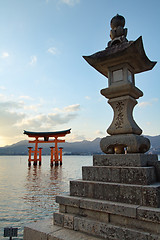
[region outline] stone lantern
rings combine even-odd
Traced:
[[[144,153],[148,151],[150,147],[150,143],[148,139],[142,136],[141,137],[142,131],[135,121],[134,121],[132,112],[134,107],[137,103],[136,99],[143,96],[143,92],[135,86],[135,74],[150,70],[153,68],[156,63],[149,60],[145,53],[143,46],[142,37],[140,37],[135,41],[128,41],[126,37],[127,33],[127,29],[125,27],[124,29],[125,21],[124,17],[117,14],[111,21],[111,29],[110,33],[111,41],[108,42],[108,45],[105,50],[96,53],[90,56],[84,56],[84,59],[93,67],[102,74],[108,78],[108,88],[102,89],[101,92],[102,95],[109,99],[108,102],[113,109],[114,113],[114,117],[112,122],[109,128],[107,129],[107,133],[112,136],[107,136],[101,140],[100,144],[101,150],[105,153],[109,154],[120,153],[125,153],[125,149],[129,153]]]
[[[143,95],[142,91],[135,86],[134,75],[138,73],[152,69],[156,63],[150,61],[145,54],[141,37],[134,41],[129,41],[126,39],[127,31],[124,27],[125,23],[125,19],[121,16],[117,15],[111,21],[111,39],[106,49],[85,58],[89,64],[101,73],[108,78],[108,88],[102,89],[100,93],[107,98],[114,111],[114,116],[113,121],[107,131],[110,135],[102,139],[100,144],[103,152],[108,154],[97,155],[93,155],[93,166],[82,166],[82,179],[74,180],[70,180],[70,189],[69,194],[62,196],[57,196],[56,201],[59,205],[59,212],[54,212],[54,226],[52,219],[33,224],[32,222],[24,231],[24,240],[35,239],[54,239],[69,240],[73,239],[98,240],[102,239],[113,240],[141,240],[160,240],[160,163],[156,154],[142,154],[149,149],[150,144],[148,139],[141,136],[142,131],[135,122],[132,115],[133,108],[137,103],[137,99]],[[126,147],[128,154],[123,154]]]

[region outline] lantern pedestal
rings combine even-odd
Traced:
[[[104,153],[108,154],[112,154],[117,153],[115,154],[133,153],[144,153],[148,151],[150,147],[150,142],[147,137],[146,139],[145,137],[134,134],[117,134],[119,135],[107,136],[101,139],[100,144],[101,149]]]

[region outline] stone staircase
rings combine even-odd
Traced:
[[[59,212],[54,213],[54,224],[65,229],[69,229],[72,230],[73,234],[77,231],[86,234],[86,240],[88,235],[96,237],[100,239],[115,240],[128,240],[132,239],[141,240],[160,240],[160,163],[158,160],[156,155],[134,154],[109,154],[105,155],[97,155],[93,156],[93,166],[87,166],[82,168],[82,180],[70,181],[70,195],[66,196],[57,196],[56,201],[59,205]]]

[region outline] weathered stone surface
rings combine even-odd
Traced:
[[[132,114],[134,106],[137,104],[137,101],[132,97],[128,95],[125,95],[125,97],[122,91],[122,95],[120,97],[109,99],[108,103],[111,105],[114,111],[114,117],[112,122],[110,126],[107,130],[107,133],[111,135],[124,134],[135,134],[139,135],[143,132],[142,131],[135,122]],[[123,136],[125,142],[125,135],[124,137]]]
[[[141,187],[137,187],[137,185],[130,185],[124,184],[120,184],[120,190],[118,198],[119,203],[120,202],[132,204],[136,204],[143,205],[141,191]]]
[[[62,196],[56,196],[56,202],[62,205],[69,205],[75,207],[79,207],[80,203],[80,199],[76,197],[73,197],[73,195],[71,199],[68,195],[64,195]]]
[[[124,29],[122,30],[121,26],[118,26],[117,30],[115,29],[111,30],[111,35],[114,40],[110,42],[108,47],[103,51],[99,52],[87,57],[87,56],[84,57],[86,61],[103,74],[108,78],[108,89],[102,89],[101,93],[106,97],[108,97],[108,94],[105,93],[109,91],[109,101],[108,102],[112,107],[114,111],[114,117],[112,122],[110,126],[107,131],[111,136],[102,139],[100,145],[101,149],[104,153],[108,153],[115,154],[124,153],[124,148],[127,148],[128,153],[144,153],[148,151],[150,147],[150,143],[148,139],[141,136],[142,131],[135,122],[133,118],[133,108],[137,103],[136,98],[142,96],[142,92],[135,90],[135,84],[134,75],[136,72],[137,64],[139,68],[140,67],[139,71],[141,72],[143,64],[148,65],[150,61],[146,56],[143,46],[142,39],[140,38],[133,42],[128,42],[125,37],[125,35],[121,36],[120,33],[122,33]],[[130,93],[131,92],[131,87],[122,87],[127,85],[132,87],[134,94]],[[117,35],[117,31],[119,37],[114,39],[113,35]],[[142,53],[144,58],[138,59],[141,55]],[[137,53],[135,57],[132,58],[135,52]],[[129,52],[132,48],[132,53],[129,54]],[[114,94],[112,96],[112,90]],[[156,64],[154,63],[152,67]]]
[[[121,85],[121,89],[119,86],[115,85],[113,85],[108,88],[103,89],[101,90],[101,94],[107,98],[110,98],[108,99],[119,97],[123,95],[121,94],[126,95],[128,95],[136,99],[138,99],[138,98],[143,96],[143,92],[132,84],[124,83],[122,84]]]
[[[160,222],[146,221],[146,219],[137,219],[125,216],[121,216],[118,214],[110,214],[108,219],[104,214],[104,218],[100,218],[100,213],[91,211],[89,212],[91,213],[85,215],[85,214],[81,216],[76,214],[71,215],[69,214],[63,214],[63,219],[66,219],[66,225],[64,220],[64,227],[73,229],[76,231],[80,231],[95,235],[101,237],[105,237],[105,235],[102,236],[101,233],[107,231],[107,234],[110,234],[110,231],[114,231],[115,236],[118,237],[116,236],[122,237],[122,239],[128,239],[128,237],[139,237],[137,236],[149,237],[148,240],[152,236],[156,237],[155,239],[159,239],[157,237],[160,236]],[[124,232],[122,231],[125,224],[125,233],[127,238],[123,238],[125,236],[123,236]],[[86,213],[90,211],[86,210],[85,209]],[[152,215],[154,211],[155,210],[152,210]],[[102,229],[102,228],[106,230],[104,231]],[[112,226],[111,230],[110,226]],[[149,212],[149,207],[148,210]]]
[[[157,208],[160,207],[160,183],[158,183],[151,185],[147,186],[143,186],[142,191],[142,195],[143,203],[142,205],[144,206],[157,207]]]
[[[107,201],[98,200],[94,199],[90,199],[82,198],[82,200],[80,202],[80,208],[90,209],[93,210],[97,211],[104,212],[126,216],[135,218],[136,216],[136,210],[139,205],[135,205],[119,203],[115,202]]]
[[[154,166],[156,174],[157,180],[159,183],[160,181],[160,161],[155,161],[149,160],[148,162],[148,166]]]
[[[34,226],[29,226],[31,227],[25,227],[24,230],[23,240],[31,240],[35,239],[38,240],[43,240],[41,239],[45,240],[48,240],[46,232],[41,231],[43,230],[37,229],[36,230],[32,227]]]
[[[160,237],[156,234],[144,232],[145,231],[131,229],[122,227],[123,226],[118,226],[104,223],[80,217],[75,217],[74,226],[74,230],[92,234],[95,236],[101,237],[105,239],[112,240],[122,239],[127,240],[131,240],[135,239],[140,240],[156,240],[160,239]]]
[[[70,206],[66,206],[66,212],[70,214],[76,214],[80,215],[80,213],[82,209],[81,209],[77,207]]]
[[[91,234],[95,236],[99,236],[100,228],[100,222],[87,219],[88,218],[76,217],[75,218],[74,225],[74,229],[75,231],[79,231]]]
[[[35,222],[31,223],[25,227],[24,232],[24,240],[102,240],[102,238],[97,238],[93,236],[88,236],[90,235],[86,234],[68,229],[59,227],[60,226],[53,225],[53,220],[51,219],[48,220]]]
[[[78,181],[70,181],[70,195],[73,196],[86,197],[85,194],[86,196],[85,184],[84,186],[84,181],[76,180]]]
[[[70,192],[71,196],[77,196],[91,198],[107,200],[118,201],[117,196],[118,198],[120,187],[120,186],[116,184],[112,183],[93,182],[91,181],[83,181],[77,180],[79,181],[71,181],[70,184]]]
[[[136,196],[137,196],[137,202],[134,204],[141,204],[141,198],[140,200],[141,192],[141,188],[137,188],[139,189],[137,190],[136,186],[132,187],[134,189],[130,190],[134,192],[134,196],[131,196],[128,194],[127,193],[129,189],[129,186],[127,185],[125,186],[120,184],[110,183],[95,182],[89,181],[71,181],[70,183],[71,187],[70,188],[70,192],[71,196],[77,196],[91,198],[106,200],[117,202],[123,202],[124,200],[128,201],[125,203],[129,203],[133,202],[130,200]],[[126,193],[128,195],[128,199],[126,195]],[[121,188],[121,193],[120,190],[120,186]],[[123,189],[124,187],[124,191]],[[136,193],[135,191],[136,189]]]
[[[124,167],[122,168],[121,169],[120,175],[121,177],[121,183],[135,184],[146,185],[152,184],[152,183],[156,182],[155,168],[153,167],[142,167],[140,168],[136,167],[130,168],[132,167]]]
[[[46,240],[102,240],[102,238],[97,238],[93,236],[88,236],[90,235],[79,232],[68,229],[67,229],[64,228],[60,230],[49,234],[48,239]]]
[[[61,205],[60,203],[59,208],[59,212],[64,213],[66,212],[66,206],[65,205]]]
[[[44,221],[33,222],[24,227],[24,231],[23,240],[36,240],[48,240],[48,233],[52,232],[54,228],[54,231],[57,231],[61,229],[59,226],[54,226],[53,228],[53,219],[49,219]]]
[[[73,214],[77,214],[79,213],[79,209],[84,210],[82,209],[87,209],[89,210],[103,212],[115,214],[136,218],[136,214],[137,214],[136,210],[139,206],[140,205],[127,204],[114,202],[108,201],[104,201],[95,199],[91,199],[79,197],[67,196],[58,196],[57,199],[57,203],[59,203],[61,207],[61,203],[65,204],[65,205],[67,208],[67,212]],[[78,201],[79,203],[80,204],[75,207],[72,206],[73,200],[73,199]]]
[[[116,239],[133,240],[133,239],[140,240],[158,240],[160,239],[158,235],[152,234],[150,234],[146,232],[130,229],[124,227],[109,225],[102,224],[101,227],[100,231],[101,235],[100,236],[106,239],[112,240],[111,239],[118,240]]]
[[[140,37],[135,41],[130,41],[119,45],[115,45],[112,47],[107,48],[92,55],[88,56],[83,56],[84,59],[94,68],[105,76],[108,77],[108,70],[109,66],[117,65],[125,61],[126,62],[130,64],[134,69],[134,73],[138,73],[141,72],[146,71],[153,68],[156,63],[157,62],[151,62],[147,57],[144,50],[143,46],[142,37]]]
[[[60,213],[54,212],[53,217],[54,215],[53,220],[54,218],[54,224],[62,227],[64,226],[64,214]]]
[[[134,229],[147,232],[154,234],[160,234],[160,222],[158,223],[153,222],[143,221],[136,219],[122,216],[110,214],[110,223],[114,225],[118,225],[123,227],[125,225],[126,228]]]
[[[154,207],[160,207],[160,184],[154,184],[147,186],[126,184],[114,183],[106,183],[102,182],[84,181],[78,180],[76,181],[71,181],[70,184],[70,194],[71,196],[75,196],[105,200],[124,203],[147,206]]]
[[[156,222],[160,224],[160,208],[149,208],[141,206],[140,205],[137,209],[137,218],[141,220],[153,222]]]
[[[82,167],[82,179],[85,180],[94,181],[111,182],[117,182],[117,183],[121,181],[120,177],[120,168],[112,167],[96,166],[92,167],[93,166],[89,167]]]
[[[111,27],[110,34],[111,41],[108,44],[108,46],[110,46],[114,45],[114,42],[115,40],[121,43],[123,42],[127,42],[126,35],[127,37],[127,28],[124,28],[125,24],[125,18],[122,16],[117,14],[117,15],[112,18],[110,23]]]
[[[107,154],[105,155],[93,155],[93,165],[96,166],[122,166],[139,167],[143,167],[148,166],[148,162],[150,167],[158,162],[158,156],[154,154],[133,154]]]
[[[65,213],[64,218],[64,227],[66,228],[73,229],[74,227],[74,216],[69,214],[66,215]]]
[[[100,147],[103,152],[107,154],[115,154],[113,153],[119,154],[123,154],[125,153],[124,149],[127,148],[127,153],[144,153],[148,151],[150,147],[150,143],[148,139],[142,136],[141,136],[134,134],[119,134],[117,135],[107,136],[101,139],[100,143]]]
[[[69,206],[66,206],[66,213],[68,214],[72,214],[84,217],[91,218],[98,221],[105,222],[109,222],[109,214],[105,212],[93,210],[89,210],[84,208],[77,208]]]
[[[141,185],[143,184],[145,185],[150,184],[156,181],[155,171],[154,167],[140,167],[142,168],[134,167],[125,167],[105,166],[97,166],[91,167],[93,166],[88,167],[84,166],[86,167],[82,167],[82,178],[83,180],[96,181],[121,183],[132,184],[137,184]]]

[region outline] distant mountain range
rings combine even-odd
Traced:
[[[68,142],[62,143],[57,146],[62,147],[63,147],[63,154],[70,155],[84,155],[101,154],[102,152],[99,145],[101,138],[96,138],[96,139],[92,141],[82,140],[84,141],[74,142]],[[29,144],[27,140],[23,140],[14,144],[0,148],[0,155],[28,155],[28,146],[34,146],[33,144]],[[150,153],[160,154],[160,135],[156,136],[144,136],[146,137],[150,140],[151,144],[151,149],[149,150],[149,154]],[[40,145],[38,146],[43,148],[42,153],[44,155],[50,155],[50,144],[45,143],[43,144],[38,144]]]

